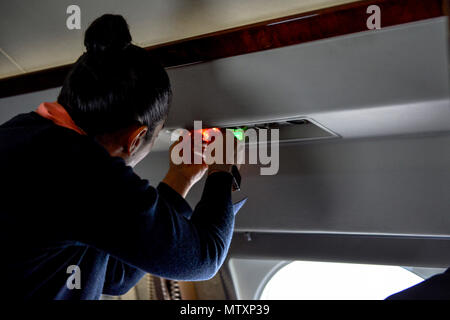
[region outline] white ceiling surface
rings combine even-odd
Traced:
[[[85,29],[96,18],[105,13],[115,13],[124,15],[130,26],[134,42],[143,46],[151,45],[185,38],[270,19],[355,1],[353,0],[285,0],[281,1],[265,0],[180,0],[130,0],[126,1],[114,0],[77,0],[43,0],[37,1],[15,0],[13,1],[0,1],[0,48],[14,61],[27,72],[74,62],[84,50],[82,43]],[[77,4],[81,9],[81,30],[70,30],[66,29],[67,6]],[[0,78],[22,73],[23,72],[0,52]]]

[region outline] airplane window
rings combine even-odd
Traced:
[[[260,299],[265,300],[271,299],[276,300],[354,300],[381,300],[393,294],[425,280],[416,274],[401,267],[395,266],[377,265],[323,262],[294,261],[282,267],[268,280],[261,292]]]

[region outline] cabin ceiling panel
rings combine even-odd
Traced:
[[[75,2],[66,0],[46,0],[34,1],[16,0],[16,1],[0,1],[0,46],[10,55],[28,72],[66,64],[74,62],[83,52],[83,34],[90,22],[104,13],[115,13],[124,15],[128,21],[134,41],[139,45],[146,46],[167,42],[275,18],[355,1],[343,0],[285,0],[281,1],[265,0],[154,0],[150,1],[138,0],[98,0],[94,1],[80,0]],[[66,26],[67,6],[77,4],[81,10],[81,30],[68,30]],[[13,75],[7,64],[0,63],[0,78]],[[22,73],[16,70],[16,74]]]

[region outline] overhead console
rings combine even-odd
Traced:
[[[234,130],[236,135],[239,140],[245,139],[245,132],[250,129],[254,129],[256,131],[260,129],[264,129],[268,131],[268,139],[270,139],[271,135],[270,131],[274,129],[279,130],[279,142],[295,142],[320,139],[338,138],[339,136],[328,129],[308,118],[292,118],[294,119],[289,119],[250,123],[232,126],[228,126],[225,128]],[[247,142],[252,142],[247,140]]]

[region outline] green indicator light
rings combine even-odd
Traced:
[[[237,129],[232,129],[233,133],[237,140],[242,141],[244,138],[244,130],[241,128]]]

